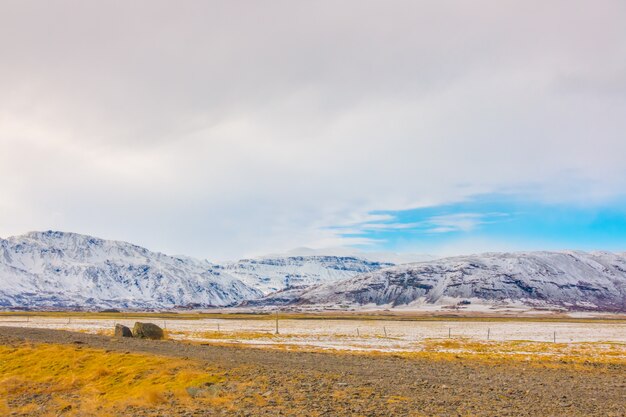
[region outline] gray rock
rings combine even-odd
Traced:
[[[152,323],[146,323],[136,322],[133,328],[133,336],[137,338],[143,338],[155,340],[159,340],[164,338],[164,333],[163,329],[156,325]]]
[[[116,324],[115,327],[114,337],[133,337],[133,335],[129,327],[120,324]]]

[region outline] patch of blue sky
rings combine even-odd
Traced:
[[[398,211],[378,211],[370,213],[381,220],[334,228],[344,238],[360,238],[373,242],[372,249],[402,251],[444,247],[460,240],[483,242],[504,242],[517,250],[551,250],[566,249],[626,251],[626,199],[619,199],[594,205],[544,203],[502,194],[479,195],[469,200],[452,204]]]

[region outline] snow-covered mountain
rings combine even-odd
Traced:
[[[222,268],[208,262],[185,257],[175,257],[153,252],[138,246],[123,242],[105,240],[78,234],[48,231],[36,232],[0,240],[0,307],[51,308],[141,308],[152,309],[182,306],[225,306],[258,297],[261,293],[225,272]]]
[[[175,257],[153,252],[129,243],[105,240],[79,234],[48,231],[32,233],[0,240],[0,308],[62,309],[107,308],[132,309],[164,309],[189,306],[202,307],[239,305],[256,306],[273,305],[376,306],[383,308],[407,306],[418,308],[431,305],[476,304],[511,304],[544,307],[626,312],[626,254],[603,252],[548,252],[496,253],[448,258],[395,266],[348,256],[294,256],[247,259],[222,266],[186,257]]]
[[[475,303],[490,304],[519,304],[544,307],[556,306],[574,310],[626,311],[626,254],[603,252],[572,252],[487,253],[480,255],[455,257],[403,265],[387,268],[333,283],[320,285],[307,289],[293,289],[279,292],[249,303],[253,305],[292,305],[297,304],[358,306],[369,305],[392,307],[403,306],[416,307],[435,304]]]
[[[359,274],[378,270],[382,268],[392,266],[391,263],[372,262],[364,259],[350,256],[304,256],[270,257],[254,259],[245,259],[224,265],[225,270],[248,285],[258,289],[266,294],[289,288],[310,286],[323,283],[329,283],[353,277]]]
[[[265,254],[265,258],[307,257],[312,256],[322,256],[349,257],[368,260],[373,262],[390,263],[395,265],[433,260],[441,257],[426,253],[406,252],[401,253],[390,251],[367,251],[346,247],[329,247],[320,249],[305,247],[298,247],[285,252],[273,254]]]

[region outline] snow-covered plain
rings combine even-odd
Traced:
[[[270,317],[266,319],[219,319],[177,320],[121,318],[117,320],[109,319],[6,316],[0,318],[0,325],[60,329],[93,333],[110,333],[117,322],[132,327],[135,321],[150,321],[164,327],[173,339],[261,346],[287,346],[329,349],[369,351],[375,350],[408,352],[420,350],[423,342],[434,339],[465,339],[479,341],[512,341],[519,340],[541,342],[555,342],[561,343],[608,342],[623,344],[626,351],[626,320],[613,321],[571,322],[548,321],[544,322],[507,320],[503,321],[458,321],[452,320],[438,321],[372,320],[352,319],[348,320],[326,319],[282,319],[278,320],[279,334],[275,334],[276,321]]]

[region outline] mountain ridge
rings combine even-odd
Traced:
[[[174,257],[125,242],[101,239],[92,236],[66,232],[47,231],[29,233],[0,240],[0,307],[51,308],[109,308],[154,309],[191,306],[206,307],[221,307],[236,304],[243,300],[258,297],[262,293],[224,272],[217,265],[191,258]]]
[[[261,290],[265,294],[283,290],[293,287],[308,286],[339,281],[343,279],[350,278],[362,273],[369,272],[394,265],[392,263],[376,262],[352,256],[318,255],[308,256],[267,257],[244,259],[224,265],[226,271],[249,285]]]
[[[285,306],[338,306],[386,308],[417,308],[454,303],[520,304],[532,307],[554,307],[572,310],[626,311],[626,253],[599,251],[590,252],[574,251],[491,252],[395,265],[348,256],[321,255],[251,258],[221,265],[185,256],[171,256],[122,241],[107,240],[71,232],[45,231],[0,239],[0,308],[63,309],[153,309]]]
[[[538,251],[534,252],[497,253],[493,252],[475,255],[451,257],[390,267],[338,282],[280,292],[247,303],[253,305],[315,305],[320,306],[339,305],[355,307],[374,306],[379,308],[412,307],[418,308],[431,305],[478,301],[490,304],[522,304],[534,307],[554,307],[572,310],[626,311],[626,254],[601,251],[589,252],[577,251]]]

